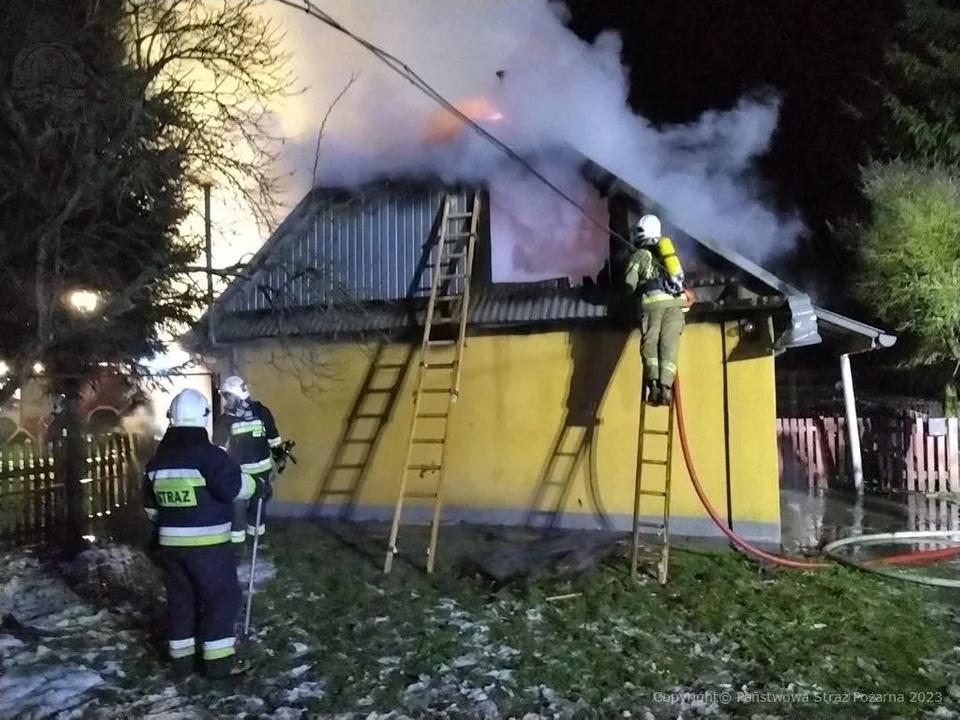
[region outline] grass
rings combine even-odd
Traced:
[[[226,692],[198,678],[179,685],[177,692],[201,708],[215,706],[222,716],[270,717],[270,709],[293,705],[309,715],[399,710],[415,718],[491,717],[494,706],[505,719],[531,713],[582,718],[640,717],[670,718],[698,716],[807,718],[924,717],[941,707],[957,710],[955,680],[960,672],[953,598],[919,586],[892,582],[840,567],[806,573],[766,569],[729,552],[674,551],[669,585],[630,581],[626,558],[617,556],[589,578],[577,582],[541,581],[494,595],[481,581],[459,576],[454,560],[493,542],[481,531],[459,527],[442,530],[437,572],[430,577],[401,558],[387,577],[381,573],[386,530],[335,529],[299,522],[272,524],[266,554],[278,573],[256,596],[253,615],[256,640],[243,649],[256,666]],[[131,646],[121,653],[126,685],[140,694],[160,692],[167,682],[144,649]],[[425,546],[424,534],[417,530],[403,533],[401,548],[416,554]],[[151,565],[136,566],[136,586],[157,588]],[[290,693],[307,680],[323,690],[303,699]],[[853,693],[893,693],[881,702],[853,701]],[[763,704],[735,693],[769,693]],[[687,692],[685,706],[664,695]],[[822,702],[817,693],[835,694],[834,702]],[[576,597],[547,600],[568,592]],[[790,701],[782,693],[803,695]]]
[[[446,561],[432,578],[400,561],[386,578],[364,551],[385,547],[384,538],[351,540],[363,543],[359,552],[314,525],[291,524],[275,530],[272,541],[280,576],[263,597],[273,646],[296,642],[308,643],[313,671],[327,679],[327,693],[317,710],[346,709],[367,696],[377,708],[398,706],[404,689],[422,676],[449,676],[461,686],[484,687],[503,712],[520,713],[565,706],[578,708],[579,717],[611,717],[614,711],[656,708],[655,695],[680,689],[691,692],[723,689],[774,692],[795,688],[832,693],[904,693],[904,702],[887,702],[878,710],[865,703],[834,706],[773,703],[763,709],[787,717],[834,717],[904,716],[935,707],[938,695],[946,700],[953,670],[935,661],[950,654],[954,630],[937,595],[917,586],[896,584],[842,568],[807,573],[764,569],[731,553],[675,552],[667,588],[650,581],[638,585],[629,579],[625,559],[614,560],[586,581],[539,583],[512,594],[492,596],[481,584],[458,577]],[[441,546],[443,559],[454,558],[483,542],[477,532],[445,529]],[[750,703],[724,705],[726,713],[750,715],[758,708]],[[545,603],[548,595],[581,592],[581,596]],[[910,693],[929,692],[928,703],[911,702]],[[542,686],[549,689],[545,696],[525,691]]]

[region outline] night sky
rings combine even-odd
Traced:
[[[880,76],[883,49],[897,16],[898,3],[887,0],[567,0],[573,13],[572,28],[589,41],[604,29],[617,29],[623,40],[623,60],[631,69],[631,105],[654,123],[690,122],[709,109],[730,109],[743,94],[772,86],[782,99],[780,124],[771,148],[761,164],[761,175],[770,181],[771,201],[796,205],[811,228],[813,236],[800,247],[791,266],[773,267],[794,281],[837,289],[844,281],[850,258],[826,239],[825,224],[856,208],[857,165],[865,160],[877,131],[878,94],[871,81]]]

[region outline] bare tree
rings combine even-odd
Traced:
[[[193,262],[202,248],[199,238],[184,235],[182,226],[203,181],[211,179],[241,195],[262,227],[270,227],[279,191],[269,119],[270,104],[293,92],[277,28],[260,14],[255,0],[57,0],[46,10],[70,30],[76,48],[49,35],[53,23],[38,22],[28,0],[10,0],[10,19],[0,33],[14,69],[14,82],[0,93],[0,191],[0,300],[7,318],[0,321],[0,357],[8,374],[0,380],[0,403],[7,400],[40,363],[77,372],[93,359],[130,364],[160,347],[160,338],[193,321],[205,295],[187,281],[190,272],[207,272]],[[96,308],[70,303],[72,289],[92,290],[101,300]],[[221,277],[235,277],[244,271],[240,266],[221,270]],[[59,93],[35,92],[59,83]]]

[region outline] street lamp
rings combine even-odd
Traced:
[[[68,297],[68,301],[72,309],[81,314],[91,314],[99,307],[101,299],[99,294],[95,292],[87,290],[73,290]]]

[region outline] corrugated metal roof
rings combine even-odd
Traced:
[[[395,332],[420,326],[424,311],[411,312],[400,303],[377,303],[331,309],[305,308],[279,313],[265,310],[230,313],[217,321],[217,338],[220,343],[284,336],[321,336],[334,337],[340,334],[368,332]],[[474,297],[469,314],[469,323],[473,326],[528,325],[553,322],[602,319],[608,315],[606,306],[585,301],[576,289],[554,290],[550,295],[526,291],[518,293],[484,293]]]
[[[218,302],[218,313],[263,311],[279,307],[286,309],[312,306],[348,298],[354,301],[393,300],[427,295],[429,287],[428,255],[438,229],[444,198],[450,195],[452,212],[463,213],[469,209],[474,191],[468,188],[446,188],[435,185],[421,186],[381,183],[350,193],[334,190],[315,190],[300,204],[270,240],[248,276],[234,284]],[[459,282],[450,289],[459,293]]]

